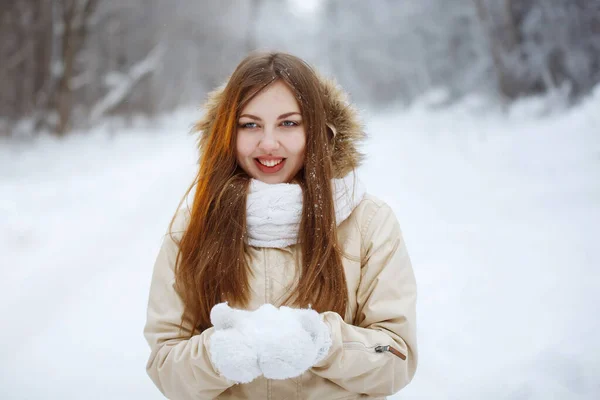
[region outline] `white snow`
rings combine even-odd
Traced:
[[[475,115],[466,105],[436,111],[414,110],[369,116],[369,161],[360,171],[369,191],[389,202],[399,217],[418,280],[420,363],[416,379],[394,399],[600,399],[600,320],[598,310],[600,298],[600,90],[595,96],[571,111],[537,119],[515,111],[507,118],[479,110]],[[0,142],[0,307],[3,325],[0,331],[0,399],[163,399],[146,374],[145,365],[149,351],[142,334],[149,283],[154,259],[171,216],[196,169],[195,139],[186,133],[198,113],[184,111],[134,128],[114,127],[115,136],[106,127],[58,141],[43,136],[32,145]]]

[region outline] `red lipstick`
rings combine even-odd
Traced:
[[[284,165],[286,160],[285,158],[281,158],[261,157],[261,160],[265,161],[270,160],[277,160],[281,159],[282,161],[275,165],[271,167],[264,165],[256,158],[254,160],[256,165],[261,172],[268,174],[276,173],[282,169]]]

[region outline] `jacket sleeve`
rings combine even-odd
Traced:
[[[369,213],[366,225],[362,231],[363,247],[362,253],[361,278],[357,292],[357,308],[354,325],[346,323],[340,315],[334,312],[326,312],[322,315],[331,332],[332,345],[326,358],[311,368],[314,373],[333,382],[349,391],[374,396],[387,396],[396,393],[408,384],[415,374],[417,363],[416,334],[416,283],[410,260],[403,240],[398,222],[391,208],[384,203],[375,203],[376,209]]]
[[[174,287],[175,280],[174,269],[178,247],[169,234],[166,234],[155,263],[151,282],[147,312],[147,319],[144,330],[144,336],[150,346],[151,352],[146,368],[150,377],[157,387],[167,398],[175,400],[212,399],[234,384],[217,373],[210,359],[208,351],[208,341],[213,331],[212,327],[188,339],[191,331],[191,326],[180,331],[179,326],[184,308],[182,300]],[[181,211],[173,226],[173,231],[182,230]]]

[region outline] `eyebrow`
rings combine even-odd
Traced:
[[[295,114],[302,115],[298,112],[289,112],[281,115],[276,119],[280,120],[278,119],[283,119]],[[240,118],[245,117],[249,118],[254,120],[261,121],[262,119],[256,116],[249,114],[244,114],[240,115]]]

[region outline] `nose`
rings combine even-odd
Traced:
[[[265,129],[264,133],[259,144],[259,148],[264,151],[267,152],[271,152],[276,151],[279,147],[279,143],[273,132],[269,130]]]

